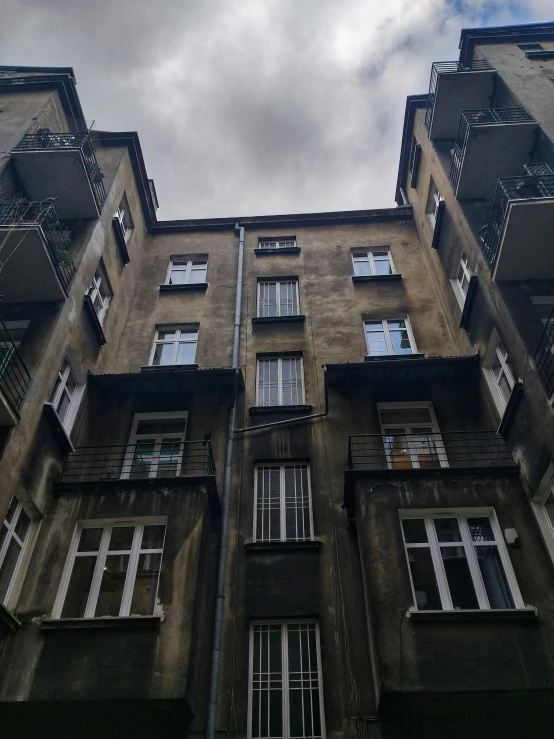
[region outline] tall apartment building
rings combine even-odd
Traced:
[[[155,186],[147,175],[137,134],[88,131],[71,69],[0,67],[0,522],[0,719],[4,737],[234,736],[252,739],[374,739],[552,736],[554,687],[553,478],[554,279],[554,24],[462,31],[460,61],[433,64],[429,94],[408,98],[395,209],[308,214],[158,221]]]

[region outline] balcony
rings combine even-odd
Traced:
[[[432,67],[425,121],[430,139],[452,139],[456,136],[461,111],[486,108],[490,106],[493,94],[496,71],[487,60],[472,60],[465,62],[458,61],[433,63]]]
[[[0,316],[0,426],[14,426],[18,419],[18,411],[31,378],[29,373],[10,334],[8,329]]]
[[[59,301],[65,300],[75,271],[69,250],[70,240],[69,233],[61,227],[51,200],[40,202],[32,202],[15,200],[0,203],[0,238],[2,245],[0,275],[0,293],[5,303],[16,302]]]
[[[554,276],[554,250],[552,246],[552,235],[554,231],[554,176],[550,173],[501,178],[497,185],[488,227],[481,248],[494,279],[501,281],[543,279]]]
[[[534,355],[535,361],[538,369],[549,395],[554,391],[554,307],[550,312],[549,316],[545,323],[542,335]]]
[[[450,177],[455,194],[458,199],[477,198],[492,198],[498,180],[521,170],[528,160],[539,124],[522,108],[485,108],[476,110],[465,110],[461,113],[455,145]]]
[[[39,201],[51,197],[57,198],[57,209],[59,217],[63,219],[98,218],[106,197],[102,173],[97,162],[90,132],[52,133],[47,129],[43,129],[36,133],[26,135],[12,151],[12,159],[23,182],[30,199]]]

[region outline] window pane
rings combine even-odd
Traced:
[[[366,324],[366,332],[368,355],[373,356],[384,355],[388,355],[388,350],[385,337],[385,333],[381,324]],[[368,330],[368,326],[378,326],[381,330]]]
[[[373,252],[373,255],[376,275],[385,275],[392,274],[392,269],[389,256],[387,252]]]
[[[177,329],[169,329],[167,330],[158,330],[157,340],[162,341],[175,340],[177,337]]]
[[[495,537],[493,532],[491,523],[489,517],[483,517],[481,518],[468,518],[467,521],[473,541],[477,542],[488,541],[495,541]]]
[[[71,398],[64,389],[60,397],[56,410],[59,418],[62,424],[65,422],[67,415],[71,402]]]
[[[14,515],[18,505],[18,499],[14,496],[13,496],[10,503],[7,514],[6,515],[5,521],[9,523],[12,521],[13,515]]]
[[[187,267],[186,263],[182,265],[174,263],[172,266],[169,279],[169,284],[184,284],[186,281]]]
[[[120,613],[121,604],[129,560],[129,555],[108,555],[105,562],[99,594],[94,615],[97,617],[117,617]]]
[[[438,518],[434,520],[434,523],[438,541],[442,543],[453,542],[461,542],[461,535],[459,529],[458,523],[456,518]]]
[[[142,538],[141,549],[160,549],[163,547],[165,532],[165,525],[161,524],[162,525],[148,525],[144,527],[143,536]]]
[[[277,405],[279,401],[278,388],[278,359],[260,360],[259,365],[259,396],[258,401],[260,405],[267,406],[272,406]]]
[[[302,382],[300,360],[293,357],[293,359],[282,359],[282,405],[295,405],[303,403],[302,392]]]
[[[413,455],[419,467],[424,468],[432,468],[440,466],[439,458],[436,446],[435,437],[432,432],[431,428],[420,430],[424,433],[413,434],[410,438],[410,447]]]
[[[131,549],[133,540],[135,527],[133,526],[115,526],[112,530],[108,549],[111,551],[127,551]]]
[[[191,277],[190,282],[193,284],[204,283],[206,280],[207,262],[193,262],[191,273]]]
[[[157,435],[177,433],[182,433],[184,434],[186,426],[186,418],[170,419],[157,419],[152,419],[140,420],[137,426],[137,435]]]
[[[391,467],[395,468],[404,469],[413,467],[413,463],[408,440],[405,434],[398,433],[388,434],[384,437],[385,448]]]
[[[478,546],[475,549],[481,573],[491,608],[515,608],[515,606],[500,557],[497,546]]]
[[[0,569],[0,604],[4,601],[7,592],[13,575],[15,571],[21,551],[21,547],[13,537],[9,544]]]
[[[321,735],[321,731],[319,723],[319,709],[318,674],[315,644],[315,626],[311,624],[292,624],[287,626],[288,636],[289,697],[289,717],[290,737],[317,737]]]
[[[281,624],[276,625],[262,625],[254,627],[253,640],[252,671],[252,739],[258,739],[272,737],[278,738],[283,736],[282,716],[283,712]]]
[[[258,313],[260,317],[272,317],[277,316],[277,283],[260,283],[260,304]]]
[[[408,333],[405,320],[393,321],[388,320],[388,324],[389,332],[394,354],[403,354],[412,353],[412,350]]]
[[[155,442],[152,440],[141,440],[134,445],[134,450],[130,473],[130,479],[139,479],[149,477],[150,472],[153,461]]]
[[[61,615],[62,618],[83,618],[86,606],[96,562],[96,556],[82,556],[75,559],[71,576]]]
[[[427,543],[428,541],[424,519],[402,519],[402,525],[404,536],[406,543]]]
[[[139,556],[138,566],[131,604],[130,615],[152,615],[155,609],[158,580],[161,565],[162,553],[144,553]]]
[[[307,484],[307,472],[306,468],[299,467],[287,467],[284,469],[285,485],[285,536],[287,541],[292,540],[302,540],[310,538],[309,498]]]
[[[179,343],[178,346],[177,360],[177,364],[195,364],[196,342],[188,342],[186,343]]]
[[[281,537],[280,526],[280,467],[264,468],[258,468],[257,484],[258,484],[256,505],[257,503],[256,522],[256,539],[259,541],[279,541]]]
[[[457,546],[453,547],[443,547],[440,549],[449,588],[453,606],[456,609],[477,609],[479,606],[476,595],[464,548],[463,546]]]
[[[182,457],[183,445],[181,439],[163,439],[161,445],[157,464],[156,477],[174,477],[180,473],[180,469]]]
[[[382,424],[396,424],[404,426],[408,426],[415,423],[430,423],[430,410],[427,408],[393,408],[391,409],[380,409],[379,413]]]
[[[168,365],[172,364],[173,358],[174,346],[173,342],[168,344],[156,344],[154,355],[152,362],[152,366],[159,366]]]
[[[23,508],[21,508],[17,523],[14,530],[16,534],[20,539],[23,543],[29,529],[31,523],[31,519]]]
[[[298,313],[296,282],[283,282],[280,286],[280,301],[279,314],[282,316],[290,316],[299,314]]]
[[[547,499],[544,504],[544,508],[549,520],[550,524],[554,532],[554,494],[550,493]]]
[[[81,531],[78,548],[77,552],[98,552],[104,529],[102,528],[85,528]]]
[[[411,572],[416,604],[419,610],[442,610],[442,605],[440,597],[434,568],[429,548],[407,548],[407,554]]]

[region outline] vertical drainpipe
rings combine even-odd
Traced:
[[[242,292],[244,249],[244,228],[237,222],[234,229],[239,235],[239,244],[233,342],[232,365],[235,371],[233,403],[228,423],[223,484],[221,525],[214,624],[208,707],[207,711],[206,732],[206,739],[214,739],[216,730],[218,687],[218,682],[220,665],[223,624],[223,616],[227,559],[227,544],[229,520],[233,446],[236,421],[236,412],[239,370],[239,360]]]

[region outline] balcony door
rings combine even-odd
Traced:
[[[388,469],[407,469],[448,467],[448,461],[431,402],[412,403],[382,403],[378,404],[383,443]]]
[[[135,414],[122,468],[121,479],[137,479],[175,477],[182,474],[183,456],[188,412],[150,413]]]

